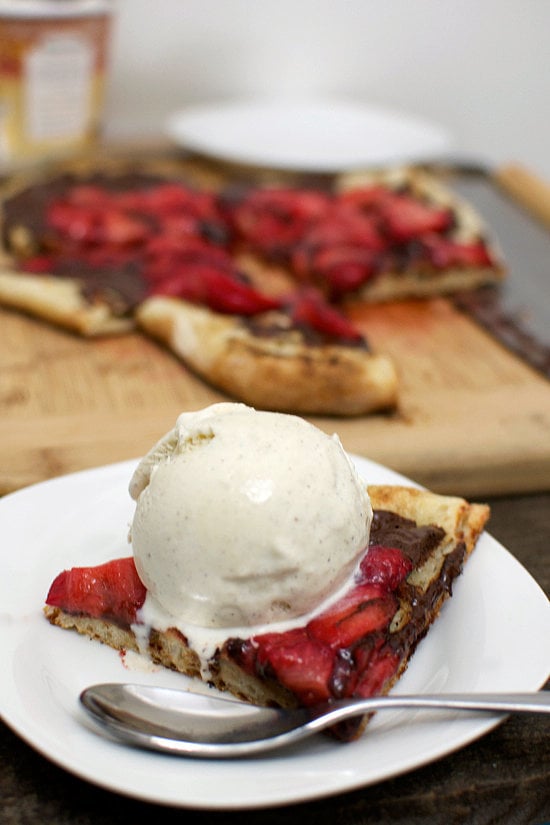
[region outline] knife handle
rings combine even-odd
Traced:
[[[497,168],[493,173],[494,177],[501,189],[524,207],[531,212],[550,229],[550,185],[522,166],[514,163]]]

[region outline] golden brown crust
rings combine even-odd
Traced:
[[[394,365],[387,356],[371,353],[359,347],[340,345],[308,345],[297,330],[273,336],[255,336],[241,318],[220,314],[174,298],[150,298],[138,309],[136,317],[141,328],[165,344],[191,368],[212,384],[253,407],[304,414],[356,415],[393,407],[397,398],[397,378]]]
[[[473,547],[489,516],[489,507],[484,504],[473,504],[460,497],[446,496],[413,487],[390,485],[369,485],[368,490],[373,509],[390,510],[415,521],[419,525],[436,524],[444,529],[447,535],[456,541],[465,540],[468,552],[472,551]]]
[[[135,322],[131,318],[117,317],[105,302],[92,303],[86,300],[81,289],[78,279],[64,278],[43,275],[39,276],[0,271],[0,304],[25,312],[85,337],[124,333],[134,328]]]
[[[138,651],[138,645],[134,634],[131,630],[123,628],[111,622],[105,620],[87,616],[70,614],[57,607],[46,605],[44,609],[44,614],[50,623],[64,629],[74,630],[80,634],[99,641],[118,650],[131,650]]]
[[[483,504],[471,504],[461,498],[440,495],[411,487],[387,485],[373,485],[368,488],[374,510],[386,509],[413,520],[419,525],[433,524],[444,528],[445,536],[426,563],[409,575],[407,581],[423,593],[438,581],[440,586],[435,597],[429,599],[431,605],[423,617],[423,623],[417,634],[419,639],[424,636],[450,594],[449,581],[441,581],[440,577],[445,558],[463,543],[465,547],[465,561],[473,550],[489,516],[489,508]],[[190,676],[207,680],[221,690],[227,691],[240,698],[257,704],[291,706],[297,704],[294,695],[275,680],[250,675],[241,669],[236,662],[219,650],[209,663],[209,672],[201,671],[199,658],[189,647],[184,636],[175,627],[162,632],[154,629],[150,632],[148,651],[153,661]],[[125,631],[105,621],[70,615],[57,608],[47,607],[44,614],[52,624],[68,629],[72,629],[108,644],[117,649],[139,649],[133,631]],[[402,629],[409,619],[411,606],[402,601],[390,628],[391,633]],[[406,669],[413,651],[403,659],[398,671],[384,689],[387,693]],[[369,719],[365,718],[358,732],[363,730]]]

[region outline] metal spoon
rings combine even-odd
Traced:
[[[309,708],[286,709],[261,707],[238,701],[181,690],[134,684],[107,683],[91,686],[82,692],[79,699],[95,721],[117,739],[142,748],[186,756],[220,758],[246,756],[292,744],[352,717],[385,709],[443,709],[505,713],[550,713],[550,691],[527,693],[499,693],[420,695],[394,695],[364,699],[341,700]]]

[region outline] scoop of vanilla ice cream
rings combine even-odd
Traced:
[[[130,494],[137,502],[130,534],[138,574],[159,606],[179,620],[203,627],[250,626],[294,618],[310,612],[337,590],[351,577],[368,540],[373,511],[364,485],[336,435],[331,437],[297,416],[257,411],[243,404],[220,403],[198,412],[181,414],[175,426],[140,462],[130,482]]]

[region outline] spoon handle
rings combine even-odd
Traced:
[[[465,693],[405,695],[390,695],[353,700],[344,700],[333,703],[327,714],[327,708],[315,710],[310,725],[319,728],[365,713],[370,713],[385,709],[438,709],[508,713],[550,713],[550,690],[526,693],[481,693],[471,694]]]

